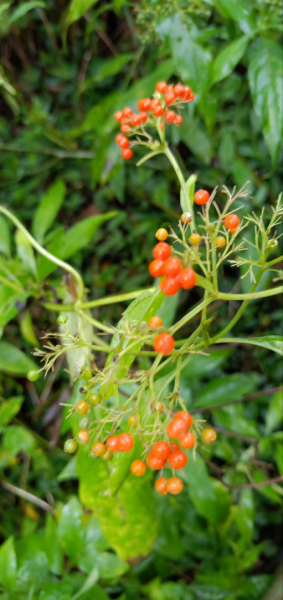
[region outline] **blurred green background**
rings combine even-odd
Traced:
[[[79,269],[92,299],[151,286],[148,268],[156,228],[175,224],[180,213],[178,184],[166,157],[156,157],[138,169],[134,166],[144,151],[137,149],[131,162],[123,162],[114,138],[118,128],[112,114],[127,105],[135,109],[138,99],[152,94],[157,80],[188,83],[195,93],[195,102],[184,109],[184,125],[169,129],[170,144],[187,177],[196,172],[199,187],[241,186],[248,180],[251,198],[242,202],[241,217],[252,210],[270,215],[282,185],[282,3],[278,0],[144,0],[140,2],[80,0],[0,2],[0,204],[9,207],[44,246]],[[279,530],[282,517],[282,488],[277,484],[256,489],[220,489],[215,474],[201,459],[186,469],[187,492],[177,498],[156,498],[149,480],[145,491],[129,478],[118,505],[102,514],[98,507],[78,500],[75,464],[61,451],[69,430],[61,415],[59,402],[72,401],[69,377],[62,361],[48,378],[32,384],[24,377],[33,364],[32,349],[42,344],[42,331],[57,332],[56,315],[43,308],[41,301],[63,299],[70,283],[58,269],[52,273],[4,218],[0,215],[0,459],[1,499],[0,596],[8,600],[110,600],[282,600],[278,570],[282,561]],[[213,350],[210,357],[199,357],[182,372],[181,391],[189,407],[210,405],[267,390],[266,395],[204,415],[215,425],[245,438],[220,435],[208,458],[225,471],[231,485],[246,484],[250,476],[256,483],[283,474],[282,391],[268,392],[282,385],[282,356],[262,348],[232,346]],[[234,334],[240,337],[277,335],[282,327],[282,297],[251,303]],[[241,272],[226,265],[223,271],[222,291],[250,289],[249,277],[240,280]],[[126,304],[95,309],[93,317],[116,324]],[[186,312],[188,302],[186,293],[166,306],[172,321]],[[58,509],[57,521],[43,508],[19,496],[21,488]],[[229,303],[229,308],[220,306],[212,327],[224,326],[237,310],[237,303]],[[48,222],[43,208],[53,206]],[[261,290],[271,284],[270,276],[263,281]],[[191,296],[194,303],[200,298],[198,290]],[[8,479],[16,489],[7,488]],[[279,247],[272,257],[281,255]]]

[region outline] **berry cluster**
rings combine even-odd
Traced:
[[[146,133],[144,129],[145,122],[150,126],[158,126],[162,132],[166,124],[181,125],[183,121],[182,116],[171,108],[179,108],[181,104],[193,102],[195,96],[189,86],[180,84],[174,85],[167,84],[166,82],[161,81],[156,84],[156,91],[153,98],[143,98],[138,101],[137,105],[139,112],[135,114],[130,107],[126,107],[121,111],[117,111],[114,115],[115,120],[120,124],[121,133],[116,135],[115,139],[117,143],[122,150],[121,156],[127,160],[133,157],[133,152],[130,146],[130,142],[126,135],[139,135],[147,137],[152,143],[152,141]],[[139,140],[139,143],[144,143]],[[134,144],[138,143],[135,140]]]

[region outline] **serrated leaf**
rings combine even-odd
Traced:
[[[42,199],[34,215],[32,226],[32,231],[33,235],[40,244],[43,242],[45,234],[49,229],[53,223],[63,203],[66,190],[66,186],[62,180],[58,180],[50,186],[46,194]]]
[[[251,57],[248,73],[249,80],[255,111],[262,125],[264,137],[273,161],[276,164],[282,141],[283,111],[282,59],[281,47],[272,40],[265,38],[261,38],[255,42],[252,48]]]
[[[214,84],[222,80],[230,74],[241,59],[245,53],[248,45],[249,37],[245,35],[237,39],[227,46],[219,53],[214,61],[212,69],[212,83]]]
[[[8,342],[0,341],[0,371],[13,374],[17,376],[25,376],[29,370],[37,369],[36,363],[19,349]]]
[[[14,538],[11,536],[1,545],[0,550],[0,581],[7,590],[11,591],[16,588],[17,580],[17,562],[16,555],[14,547]]]

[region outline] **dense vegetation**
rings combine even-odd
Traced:
[[[282,280],[282,237],[270,256],[276,270],[264,274],[256,290],[264,296],[250,302],[226,342],[209,347],[181,369],[180,393],[192,415],[205,419],[219,432],[216,443],[190,459],[182,474],[186,490],[177,496],[157,496],[150,471],[140,480],[129,474],[129,457],[114,458],[110,471],[97,460],[91,463],[82,448],[74,458],[63,452],[64,441],[78,432],[78,418],[60,404],[74,404],[81,396],[79,390],[87,382],[81,378],[72,382],[85,360],[102,370],[106,357],[81,347],[57,358],[53,371],[33,382],[25,378],[29,370],[41,368],[38,356],[49,336],[63,330],[53,305],[74,303],[74,278],[35,251],[20,228],[0,213],[0,472],[1,496],[0,597],[6,600],[115,600],[281,600],[280,529],[282,518],[283,440],[282,433],[282,294],[264,297]],[[196,99],[182,111],[183,125],[169,128],[169,145],[186,178],[196,173],[198,187],[211,191],[218,185],[218,204],[224,206],[223,185],[240,188],[248,181],[249,195],[234,202],[241,219],[252,212],[269,222],[282,186],[282,8],[278,0],[175,0],[143,0],[139,3],[86,0],[22,2],[3,2],[0,6],[0,207],[7,207],[44,248],[80,272],[92,304],[83,338],[110,345],[113,332],[135,292],[153,286],[148,269],[157,228],[176,228],[181,213],[178,182],[166,156],[160,153],[138,168],[136,164],[146,153],[137,145],[132,160],[124,162],[114,138],[119,129],[112,115],[128,104],[135,110],[139,98],[150,96],[159,80],[189,84]],[[236,266],[226,261],[218,272],[221,292],[248,293],[258,268],[255,248],[248,244]],[[188,313],[203,297],[203,290],[196,286],[189,294],[184,291],[163,300],[159,313],[167,329]],[[211,337],[226,328],[241,307],[238,299],[225,303],[220,299],[207,309]],[[134,371],[150,369],[152,359],[144,353],[132,364]],[[190,339],[200,322],[197,314],[182,330],[182,337]],[[77,334],[76,314],[67,310],[70,333]],[[118,402],[122,402],[135,388],[133,383],[121,388]],[[130,309],[136,320],[144,318],[137,299]],[[253,225],[239,235],[254,243]],[[257,345],[239,344],[235,338],[259,340]],[[115,303],[100,302],[114,295],[120,296]],[[106,323],[105,336],[99,336],[100,325]]]

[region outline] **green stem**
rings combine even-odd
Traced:
[[[136,291],[104,298],[87,302],[83,302],[80,306],[81,309],[92,308],[99,306],[103,306],[111,304],[135,299],[145,292],[154,292],[157,288],[151,287],[152,288],[147,288],[143,290],[138,290]]]
[[[243,294],[233,294],[217,293],[217,299],[230,300],[246,300],[244,301],[254,300],[267,297],[278,295],[283,293],[283,286],[279,286],[274,289],[264,291],[255,293],[249,292],[251,293]]]
[[[165,156],[166,155],[175,171],[176,174],[180,184],[182,192],[183,192],[188,212],[190,212],[192,216],[192,221],[190,225],[191,230],[192,232],[196,229],[194,218],[193,208],[190,201],[189,194],[182,172],[174,156],[169,148],[170,147],[166,147],[164,151]]]
[[[107,333],[109,333],[113,335],[113,331],[112,328],[106,325],[105,325],[82,311],[79,311],[79,315],[90,323],[95,327]]]
[[[283,261],[283,256],[281,256],[269,262],[265,263],[265,267],[268,268],[273,265],[281,261]]]
[[[149,160],[153,157],[157,155],[163,153],[159,151],[161,150],[157,150],[148,154],[139,161],[136,165],[138,167],[145,163],[145,162]]]
[[[18,293],[22,293],[24,290],[24,288],[20,287],[11,281],[6,279],[4,276],[3,278],[0,274],[0,282],[2,282],[5,286],[9,287]]]
[[[202,309],[201,324],[203,337],[206,346],[209,346],[209,336],[205,326],[204,323],[206,321],[207,317],[207,305]],[[207,290],[205,290],[204,299],[205,300],[207,300],[209,296],[209,294]]]
[[[84,284],[82,279],[79,273],[72,267],[68,264],[56,257],[51,254],[40,245],[35,240],[31,235],[21,223],[10,211],[2,206],[0,206],[0,213],[4,214],[8,218],[14,223],[16,227],[22,231],[35,249],[46,258],[55,264],[67,271],[72,275],[78,286],[78,300],[80,303],[83,299],[84,293]]]
[[[169,329],[170,334],[172,335],[186,323],[190,320],[201,311],[204,307],[209,305],[209,304],[215,300],[211,297],[204,300],[188,313],[182,319]]]

